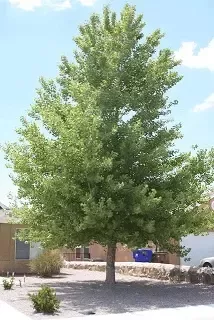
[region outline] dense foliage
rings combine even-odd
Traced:
[[[60,306],[60,302],[57,298],[56,295],[55,290],[47,286],[45,286],[43,285],[39,291],[35,294],[29,294],[29,296],[33,304],[33,306],[36,312],[48,314],[53,314],[59,311]]]
[[[30,268],[31,272],[38,275],[42,277],[51,277],[60,273],[60,270],[63,266],[63,261],[62,256],[59,250],[46,250],[40,254],[34,259],[30,261]]]
[[[3,279],[3,286],[4,290],[11,290],[13,288],[14,284],[14,277],[12,277],[8,279]]]

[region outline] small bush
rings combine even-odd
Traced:
[[[9,279],[3,279],[3,284],[4,290],[11,290],[14,284],[14,278],[12,277]]]
[[[51,277],[60,273],[60,270],[63,266],[63,260],[62,258],[59,250],[53,250],[51,251],[45,251],[38,256],[37,258],[33,259],[30,263],[30,271],[42,277]]]
[[[55,290],[47,286],[42,286],[40,290],[39,290],[37,294],[29,294],[29,296],[33,304],[33,306],[36,312],[42,312],[48,314],[52,314],[58,311],[60,306],[60,303],[56,296]]]

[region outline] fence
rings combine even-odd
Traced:
[[[79,261],[90,260],[90,253],[88,252],[77,252],[73,251],[75,252],[67,252],[63,253],[63,256],[64,260],[69,262],[70,261]]]

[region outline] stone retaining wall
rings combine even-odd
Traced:
[[[169,264],[145,263],[138,263],[132,262],[126,263],[116,263],[116,272],[121,274],[139,277],[143,277],[155,279],[160,280],[167,280],[173,282],[186,282],[195,283],[214,284],[214,269],[208,268],[196,268],[185,266],[177,266]],[[105,272],[106,268],[106,262],[82,262],[73,261],[71,262],[65,262],[65,268],[82,269],[87,269],[93,271],[98,271]]]

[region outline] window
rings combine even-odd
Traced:
[[[25,241],[20,241],[20,240],[16,238],[15,241],[15,259],[20,260],[29,260],[30,258],[30,243],[29,243]],[[20,232],[19,231],[19,229],[18,229],[16,233]]]
[[[77,247],[75,250],[76,258],[77,259],[81,259],[81,247]]]
[[[18,260],[25,259],[30,259],[30,244],[24,241],[19,241],[21,240],[16,239],[16,259],[20,259]]]
[[[79,260],[90,259],[90,256],[89,247],[84,247],[78,246],[80,247],[76,247],[75,252],[75,256],[76,260]]]
[[[90,259],[90,256],[89,247],[84,247],[84,259]]]

